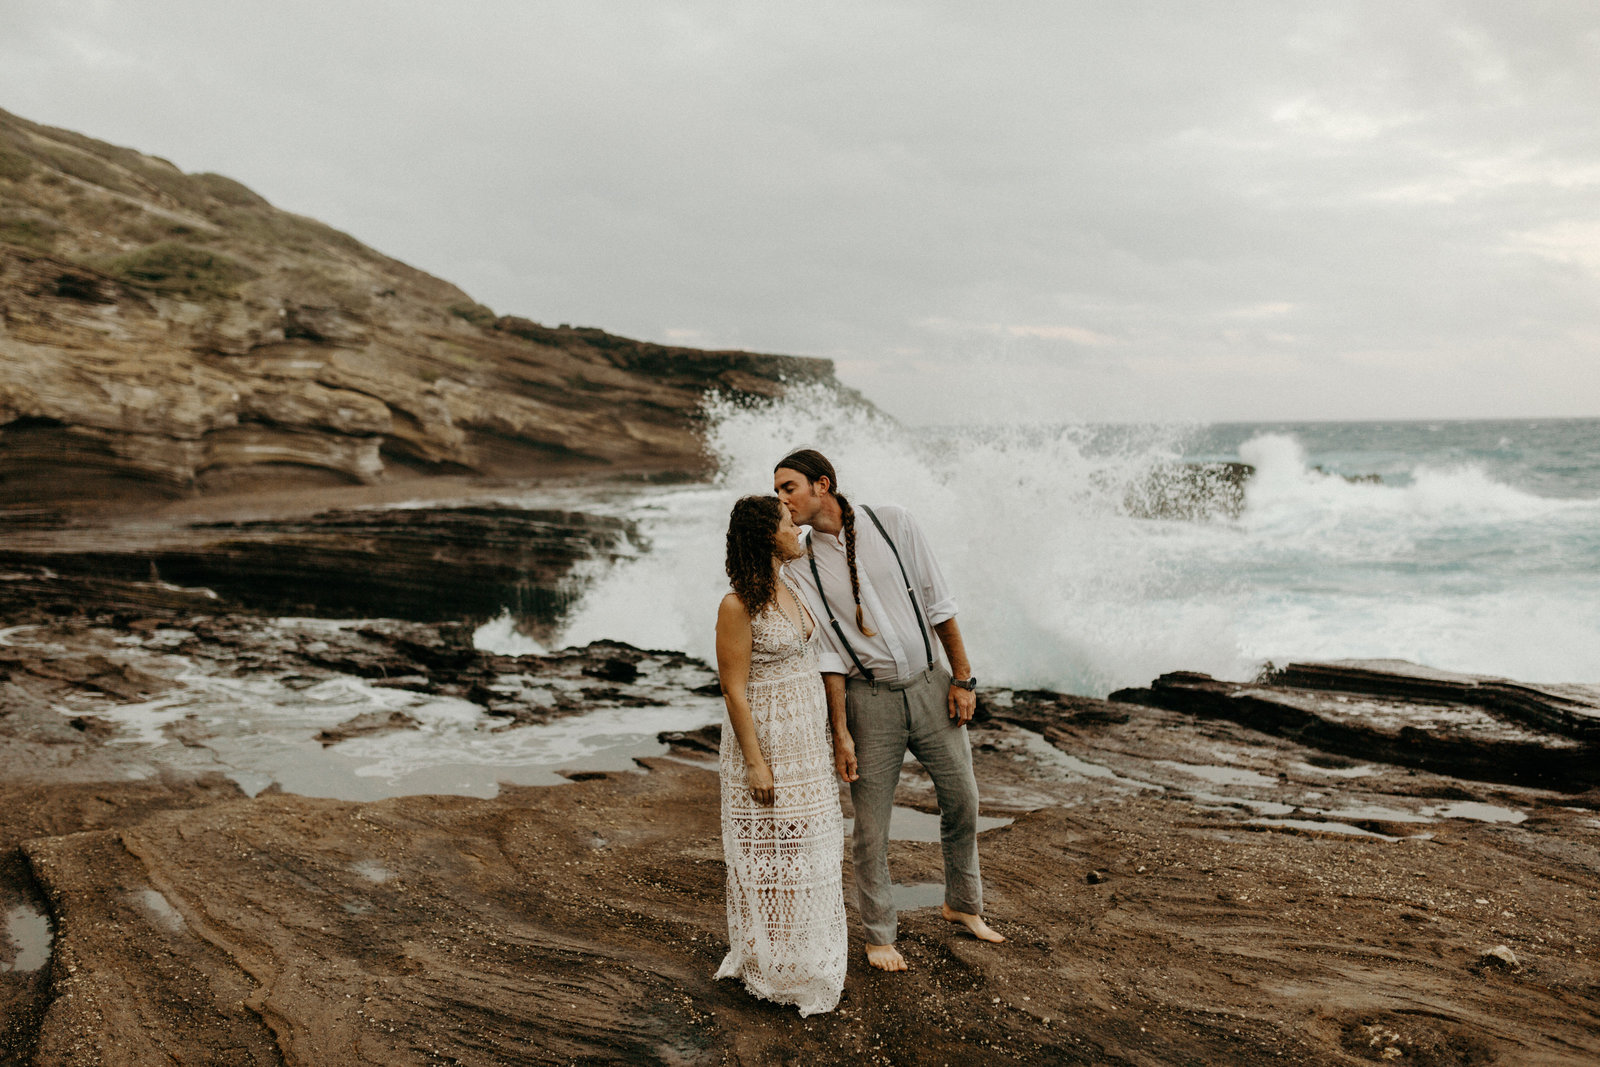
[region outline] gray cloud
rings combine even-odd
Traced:
[[[906,418],[1262,418],[1600,414],[1600,80],[1600,15],[1590,3],[1060,4],[817,3],[794,9],[735,3],[212,3],[74,4],[11,0],[0,45],[0,107],[241,179],[284,207],[315,216],[460,285],[497,309],[667,341],[833,356],[847,380]]]

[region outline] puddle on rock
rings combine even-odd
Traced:
[[[352,865],[351,870],[367,880],[376,884],[382,884],[394,877],[394,873],[378,860],[363,860]]]
[[[1247,798],[1224,796],[1206,793],[1194,793],[1191,798],[1197,803],[1219,810],[1234,808],[1244,808],[1264,816],[1289,815],[1298,809],[1295,805],[1273,801],[1266,801]]]
[[[1374,832],[1346,823],[1309,820],[1273,818],[1259,818],[1250,820],[1251,825],[1292,828],[1313,831],[1335,833],[1377,839],[1391,842],[1400,840],[1400,838]]]
[[[1185,774],[1205,780],[1215,785],[1234,786],[1274,787],[1280,784],[1276,778],[1240,768],[1220,765],[1193,764],[1166,760],[1155,760],[1157,765],[1173,769]]]
[[[1324,809],[1309,807],[1301,808],[1305,813],[1337,819],[1350,820],[1361,820],[1392,823],[1429,823],[1433,821],[1427,810],[1416,812],[1368,804],[1359,804],[1331,809]]]
[[[1516,824],[1524,821],[1527,817],[1525,813],[1509,808],[1485,803],[1469,801],[1461,801],[1438,807],[1424,809],[1425,814],[1438,818],[1457,818],[1483,822]]]
[[[939,907],[944,901],[944,885],[940,883],[922,883],[904,884],[894,883],[892,887],[892,899],[897,912]]]
[[[1084,760],[1061,751],[1042,737],[1037,737],[1037,744],[1029,744],[1030,752],[1044,762],[1053,763],[1066,770],[1081,777],[1109,782],[1117,786],[1133,790],[1145,790],[1164,791],[1164,786],[1125,777],[1102,765]]]
[[[1301,761],[1291,765],[1294,769],[1303,773],[1329,776],[1350,779],[1369,776],[1378,772],[1373,765],[1362,765],[1347,767],[1325,767]]]
[[[893,809],[890,827],[890,840],[935,843],[940,841],[940,815],[896,805]],[[1014,819],[979,815],[977,829],[979,833],[1012,823]],[[847,838],[853,834],[854,820],[848,817],[845,821],[845,834]]]
[[[154,888],[129,893],[133,901],[147,911],[159,925],[170,932],[179,932],[185,928],[184,919],[172,906],[166,897]]]
[[[0,964],[0,972],[35,972],[45,966],[50,959],[53,937],[49,921],[46,916],[29,905],[21,904],[12,908],[6,915],[6,933],[14,948],[14,959],[8,964]]]

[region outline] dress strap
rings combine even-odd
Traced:
[[[933,667],[935,662],[931,646],[927,625],[897,547],[872,509],[864,504],[860,508],[865,512],[891,549],[901,573],[909,599],[919,626],[919,632],[923,639],[929,667]]]
[[[798,628],[798,635],[804,643],[811,639],[812,634],[808,633],[805,625],[808,620],[812,623],[812,632],[815,630],[816,621],[810,610],[806,607],[804,599],[797,588],[781,567],[778,574],[780,580],[794,598],[800,617],[800,622]]]

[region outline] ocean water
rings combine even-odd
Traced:
[[[723,471],[715,484],[645,491],[628,508],[649,542],[647,550],[599,575],[564,623],[561,644],[609,638],[711,658],[716,604],[723,593],[722,542],[728,508],[740,494],[770,492],[772,463],[793,447],[816,446],[832,459],[853,502],[904,504],[922,523],[956,591],[966,643],[984,682],[1101,695],[1181,668],[1243,681],[1268,662],[1355,657],[1403,658],[1441,668],[1545,682],[1600,682],[1600,420],[1564,420],[1146,426],[1073,425],[914,429],[839,403],[826,390],[800,389],[774,404],[708,403],[708,445]],[[1239,507],[1228,508],[1224,493],[1189,518],[1148,518],[1129,502],[1173,464],[1230,461],[1253,465]]]

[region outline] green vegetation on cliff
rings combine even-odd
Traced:
[[[240,283],[256,276],[257,272],[225,256],[196,247],[175,242],[162,242],[116,258],[104,264],[107,272],[131,284],[201,298],[231,296]]]
[[[706,473],[700,430],[706,392],[774,398],[796,383],[834,380],[828,361],[741,352],[709,352],[630,340],[592,328],[549,327],[519,316],[499,316],[455,286],[382,254],[322,222],[279,209],[238,182],[216,174],[186,174],[171,162],[0,112],[0,503],[180,494],[286,484],[365,483],[428,474],[519,477],[578,472],[680,476]]]

